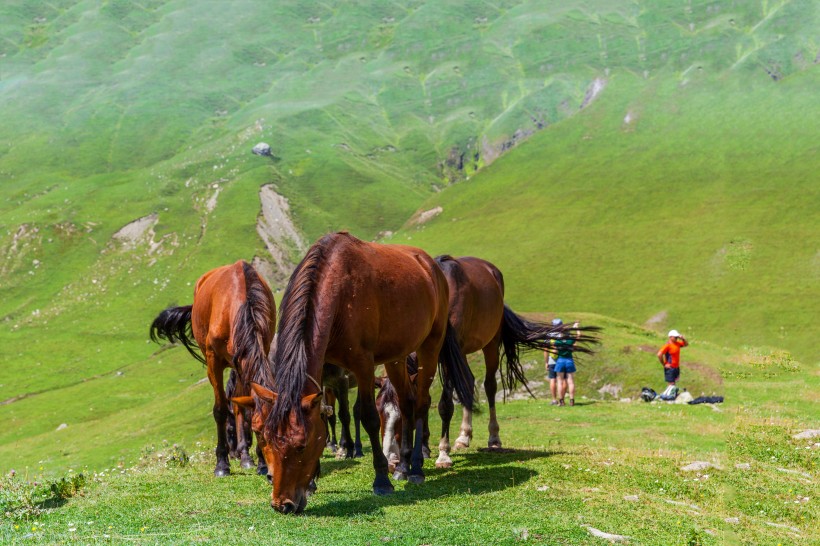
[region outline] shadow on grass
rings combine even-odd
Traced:
[[[322,504],[316,505],[309,501],[305,514],[308,517],[348,517],[353,515],[366,514],[374,515],[381,513],[384,507],[410,505],[434,499],[458,495],[479,495],[518,486],[538,475],[538,471],[516,465],[522,461],[548,457],[562,453],[558,451],[542,451],[506,449],[457,454],[454,468],[446,469],[431,468],[431,461],[425,464],[426,482],[419,485],[405,483],[404,490],[398,490],[389,496],[375,496],[370,489],[357,491],[345,491],[347,498],[339,501],[329,500]],[[321,482],[319,490],[313,500],[321,497]]]

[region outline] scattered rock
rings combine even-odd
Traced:
[[[700,511],[701,509],[698,505],[686,503],[686,502],[670,500],[669,499],[665,499],[666,503],[678,506],[686,507],[696,511]]]
[[[797,475],[807,478],[811,478],[811,474],[804,472],[800,472],[800,471],[783,468],[777,468],[778,471],[785,473]]]
[[[748,470],[751,468],[751,464],[749,463],[739,463],[735,465],[735,468],[741,470]]]
[[[252,153],[256,155],[263,156],[271,156],[271,147],[267,143],[261,142],[257,144],[252,148]]]
[[[820,436],[820,429],[810,429],[801,432],[793,436],[793,439],[800,440],[811,439]]]
[[[628,536],[621,535],[608,533],[587,525],[583,526],[585,527],[589,533],[596,537],[601,538],[608,540],[612,542],[624,542],[629,540]]]
[[[607,383],[596,392],[603,395],[608,394],[615,398],[618,398],[622,390],[622,385],[616,385]]]
[[[685,390],[679,394],[676,398],[674,402],[676,404],[687,404],[695,398],[687,391]]]
[[[140,218],[129,223],[113,234],[113,238],[128,247],[132,248],[147,235],[152,239],[154,234],[153,228],[158,222],[158,214],[154,213]]]
[[[639,501],[639,496],[637,495],[626,495],[623,497],[625,501],[635,502]]]
[[[739,518],[737,517],[728,517],[730,518],[725,518],[724,521],[731,524],[739,524],[740,522]]]
[[[66,429],[69,426],[65,423],[61,423],[57,428],[56,431],[58,431]]]
[[[440,206],[435,207],[426,211],[422,211],[418,213],[411,218],[409,222],[410,225],[420,225],[425,223],[429,221],[437,216],[443,212],[443,208]]]
[[[680,468],[682,469],[680,470],[688,472],[693,471],[698,471],[705,470],[709,468],[713,468],[720,469],[720,467],[709,462],[701,461],[696,461]]]
[[[765,522],[766,524],[767,525],[778,528],[786,529],[798,534],[799,534],[800,530],[797,528],[783,524],[781,524],[770,522]]]
[[[547,491],[549,488],[549,486],[545,485],[537,487],[538,492],[539,491]]]
[[[632,401],[632,399],[630,398],[621,398],[619,401],[623,403],[631,403]]]

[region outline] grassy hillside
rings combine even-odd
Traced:
[[[509,300],[520,311],[590,311],[640,324],[654,316],[653,328],[677,327],[697,341],[786,348],[811,367],[818,359],[811,341],[812,302],[818,294],[816,155],[818,12],[814,2],[581,2],[360,3],[266,2],[197,3],[190,0],[108,1],[104,2],[12,0],[0,5],[0,338],[4,350],[0,368],[0,455],[3,465],[106,466],[168,436],[210,443],[210,395],[201,370],[177,349],[167,353],[147,342],[147,325],[162,307],[190,302],[193,283],[203,271],[242,258],[272,259],[257,231],[261,185],[271,184],[288,199],[293,220],[308,242],[328,230],[349,229],[365,239],[399,229],[417,210],[443,205],[444,213],[420,229],[409,226],[390,239],[420,244],[434,253],[475,254],[494,260],[506,274]],[[650,356],[634,351],[598,363],[597,384],[624,380],[631,360]],[[134,240],[114,236],[140,218],[147,230]],[[254,157],[249,149],[260,140],[272,144],[273,157]],[[628,380],[630,393],[650,377]],[[660,209],[672,200],[677,210],[665,216]],[[286,244],[284,252],[296,260],[300,253]]]
[[[727,77],[706,77],[683,84],[670,73],[647,84],[641,77],[621,71],[612,74],[603,96],[580,115],[534,136],[515,153],[501,159],[468,182],[454,186],[431,198],[423,208],[443,207],[443,212],[422,226],[410,224],[391,240],[419,245],[432,253],[479,254],[508,271],[508,300],[528,311],[546,308],[585,309],[653,324],[659,330],[675,327],[693,337],[730,345],[766,344],[790,348],[797,357],[815,365],[820,359],[816,343],[816,301],[820,298],[818,208],[816,122],[820,113],[810,89],[818,86],[820,73],[816,69],[777,83],[763,80],[742,83]]]

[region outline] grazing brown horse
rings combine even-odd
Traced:
[[[501,443],[495,405],[497,386],[496,374],[502,363],[502,350],[506,368],[501,374],[503,393],[513,391],[519,382],[529,391],[519,356],[520,349],[527,348],[542,350],[546,347],[551,334],[562,331],[562,327],[527,321],[512,311],[504,302],[504,281],[501,271],[489,261],[473,257],[454,258],[445,254],[434,259],[445,274],[449,287],[449,316],[461,349],[465,355],[482,350],[486,369],[484,385],[489,407],[488,448],[501,448]],[[445,381],[441,399],[438,407],[442,422],[442,431],[436,467],[449,467],[453,464],[450,458],[449,428],[454,409],[452,394],[454,388]],[[468,447],[472,438],[472,405],[464,405],[460,434],[455,443],[455,448]],[[583,342],[596,342],[593,334],[598,328],[590,326],[583,328],[571,350],[589,353]]]
[[[274,360],[277,393],[253,383],[255,401],[254,426],[261,428],[265,444],[262,448],[273,467],[272,508],[284,513],[301,512],[305,508],[310,480],[318,475],[320,454],[325,444],[326,426],[322,421],[321,400],[322,369],[327,362],[350,370],[358,382],[362,419],[373,448],[374,494],[392,493],[386,458],[380,448],[379,421],[374,402],[374,368],[382,362],[401,397],[404,428],[397,476],[419,484],[423,479],[421,443],[430,402],[429,388],[434,379],[438,361],[442,360],[444,375],[466,405],[472,405],[474,380],[448,322],[448,282],[431,257],[418,248],[364,242],[344,232],[325,236],[313,244],[292,275],[282,300]],[[410,396],[410,384],[404,361],[412,351],[418,354],[419,371],[415,396]]]
[[[234,264],[217,268],[202,275],[196,283],[193,305],[166,308],[153,322],[150,329],[150,338],[157,343],[161,338],[171,342],[180,341],[193,357],[207,365],[207,374],[214,391],[213,415],[217,425],[217,439],[215,476],[225,476],[230,474],[226,433],[226,420],[229,415],[228,401],[223,384],[223,373],[226,368],[235,369],[238,375],[236,395],[249,394],[251,381],[261,384],[273,384],[268,359],[268,354],[274,330],[276,312],[272,293],[267,283],[249,263],[239,260]],[[247,437],[243,432],[242,409],[235,406],[234,411],[237,421],[237,444],[243,467],[253,467],[253,461],[248,452]],[[259,456],[258,471],[261,475],[268,473],[263,457]],[[196,352],[196,344],[204,357]],[[257,444],[257,455],[262,454]]]

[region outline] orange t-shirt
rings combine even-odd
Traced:
[[[680,341],[674,341],[666,344],[662,347],[658,353],[658,356],[663,357],[666,366],[674,368],[679,368],[680,362],[680,349],[684,346],[684,342]]]

